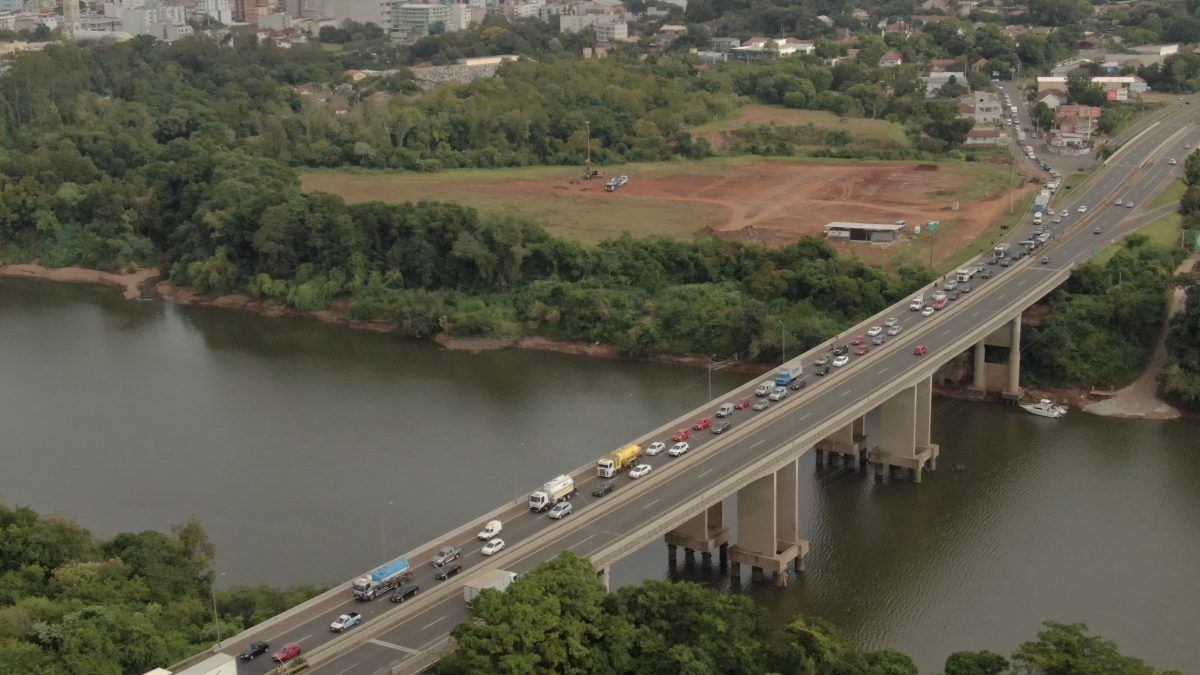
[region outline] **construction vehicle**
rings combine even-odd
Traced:
[[[536,512],[543,512],[559,502],[571,499],[577,492],[573,479],[567,475],[561,475],[544,484],[540,489],[531,493],[529,497],[529,508]]]
[[[641,446],[634,444],[630,444],[609,453],[597,461],[597,475],[601,478],[611,478],[620,472],[633,466],[643,453]]]

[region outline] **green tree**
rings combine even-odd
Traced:
[[[1087,633],[1087,625],[1080,623],[1070,624],[1047,620],[1038,634],[1037,640],[1024,643],[1015,650],[1012,656],[1015,665],[1022,670],[1049,675],[1076,675],[1080,673],[1119,673],[1123,675],[1154,675],[1158,672],[1139,659],[1121,654],[1113,642]]]
[[[976,652],[962,651],[951,654],[947,659],[944,667],[945,675],[998,675],[1009,669],[1010,665],[1007,659],[1000,655],[987,650]]]

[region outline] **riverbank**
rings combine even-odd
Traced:
[[[140,298],[142,285],[159,276],[161,272],[156,268],[143,268],[130,273],[116,273],[84,268],[75,266],[59,268],[51,268],[36,264],[31,263],[0,266],[0,277],[31,278],[70,283],[87,283],[113,285],[123,288],[123,296],[127,299]]]

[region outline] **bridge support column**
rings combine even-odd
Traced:
[[[722,567],[726,562],[726,549],[732,537],[731,532],[725,525],[723,502],[717,502],[684,523],[678,528],[667,533],[664,537],[668,547],[668,557],[671,564],[675,564],[678,548],[683,547],[685,554],[685,565],[690,567],[695,565],[695,552],[701,553],[702,565],[707,568],[711,566],[712,553],[719,551]]]
[[[859,417],[821,441],[815,447],[817,454],[817,467],[823,466],[822,457],[828,457],[830,466],[834,456],[838,456],[843,464],[847,459],[851,459],[856,470],[860,468],[860,459],[866,448],[866,441],[864,419]]]
[[[1017,314],[1010,323],[1011,331],[1010,347],[1008,367],[1008,378],[1007,387],[1001,396],[1006,400],[1016,401],[1020,399],[1021,391],[1019,382],[1020,372],[1021,339],[1022,319],[1021,314]]]
[[[986,372],[985,349],[985,340],[982,340],[975,345],[973,355],[974,359],[973,364],[973,388],[981,392],[986,391]]]
[[[923,379],[913,386],[899,392],[880,405],[880,445],[871,451],[870,459],[875,465],[875,473],[878,478],[890,472],[892,468],[907,468],[914,482],[921,482],[922,472],[927,466],[931,469],[935,468],[939,447],[930,443],[930,426],[932,383],[930,379]]]
[[[729,549],[731,576],[740,578],[741,564],[751,565],[753,581],[763,581],[767,571],[773,572],[775,586],[786,586],[790,576],[804,570],[804,560],[809,548],[809,542],[799,538],[798,460],[782,468],[758,479],[738,491],[738,543]]]
[[[610,585],[610,572],[609,568],[605,567],[597,570],[597,576],[603,584],[606,590],[611,590]]]

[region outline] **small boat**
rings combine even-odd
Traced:
[[[1056,404],[1049,399],[1041,399],[1038,403],[1024,404],[1019,404],[1022,409],[1032,414],[1045,417],[1056,418],[1063,416],[1067,413],[1066,407]]]

